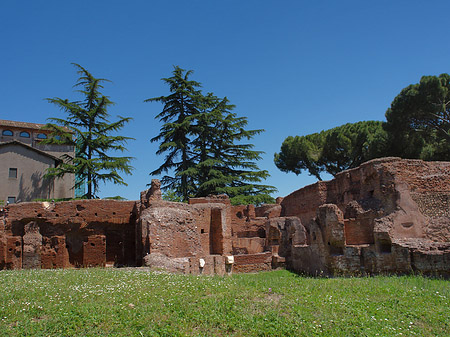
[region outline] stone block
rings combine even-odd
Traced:
[[[191,269],[190,262],[191,264],[190,258],[184,257],[186,258],[175,258],[169,257],[161,253],[152,253],[145,256],[144,261],[144,265],[151,268],[153,270],[163,270],[169,272],[186,274],[190,273]]]

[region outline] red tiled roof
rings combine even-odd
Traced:
[[[0,126],[7,127],[27,128],[28,129],[40,130],[41,128],[45,126],[45,124],[32,123],[26,122],[13,121],[7,120],[0,120]],[[67,131],[71,133],[73,133],[72,131],[66,128]]]
[[[42,128],[45,124],[32,123],[24,122],[13,121],[5,120],[0,120],[0,126],[5,126],[23,128],[36,129],[38,130]]]

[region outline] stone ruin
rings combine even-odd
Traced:
[[[159,181],[153,180],[150,189],[141,193],[140,201],[81,200],[62,202],[33,202],[8,205],[0,214],[0,269],[43,268],[63,268],[104,266],[144,266],[176,272],[195,274],[223,274],[235,272],[252,272],[277,268],[287,268],[297,272],[315,275],[362,275],[383,273],[398,274],[415,272],[431,275],[450,276],[450,162],[428,162],[395,158],[383,158],[364,163],[360,167],[339,173],[333,180],[315,183],[294,192],[284,198],[278,198],[276,204],[257,207],[251,205],[233,206],[226,195],[190,199],[188,204],[162,200]]]

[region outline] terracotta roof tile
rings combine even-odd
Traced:
[[[45,126],[45,124],[34,123],[24,122],[15,121],[5,120],[0,120],[0,126],[7,127],[27,128],[28,129],[40,130],[41,128]],[[66,128],[67,131],[72,133],[71,130],[70,130]]]
[[[24,122],[13,121],[5,120],[0,120],[0,126],[6,126],[24,128],[35,129],[39,129],[45,125],[45,124],[32,123]]]

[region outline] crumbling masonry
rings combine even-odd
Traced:
[[[191,199],[188,204],[162,201],[158,180],[154,180],[150,189],[141,193],[140,201],[86,200],[51,203],[34,202],[9,205],[0,213],[0,269],[89,267],[94,266],[145,266],[177,272],[197,274],[221,274],[236,272],[251,272],[283,267],[315,275],[398,273],[420,272],[426,274],[450,276],[450,163],[384,158],[364,163],[360,167],[339,173],[333,180],[308,186],[277,200],[277,204],[256,207],[252,205],[232,206],[226,195]]]

